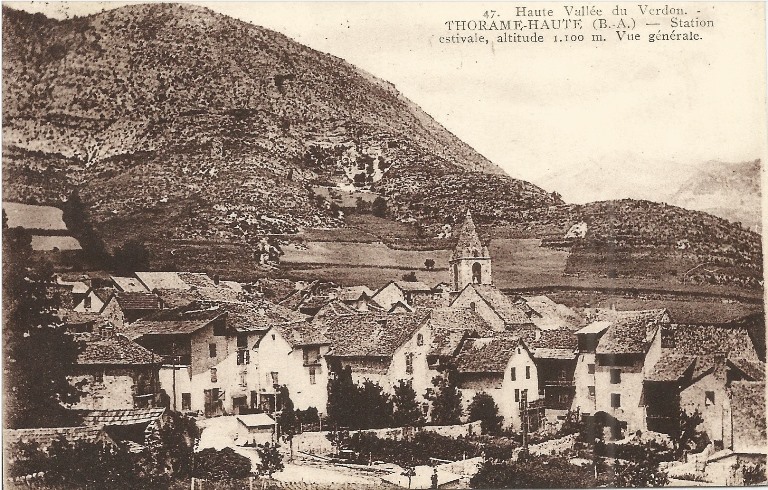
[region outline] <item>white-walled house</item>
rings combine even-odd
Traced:
[[[399,302],[412,308],[423,306],[431,306],[436,300],[435,295],[430,287],[421,282],[415,281],[391,281],[376,292],[371,298],[374,303],[386,311],[388,311]]]
[[[470,338],[465,340],[456,358],[458,386],[462,394],[465,411],[476,394],[484,392],[492,396],[499,409],[499,413],[504,417],[504,424],[517,431],[521,428],[522,419],[520,402],[525,391],[529,404],[528,409],[529,427],[535,431],[544,415],[544,406],[540,399],[537,367],[531,352],[524,342],[518,336],[507,334],[497,334],[493,337],[479,338]]]
[[[467,308],[475,310],[493,329],[498,331],[513,330],[526,326],[534,326],[533,322],[526,314],[521,305],[517,304],[509,297],[492,285],[474,284],[469,284],[462,289],[450,304],[450,308]]]

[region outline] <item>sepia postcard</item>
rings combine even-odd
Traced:
[[[562,488],[767,485],[762,170],[768,144],[766,93],[766,6],[764,2],[324,2],[6,2],[2,6],[2,204],[3,486],[8,488],[220,490]]]

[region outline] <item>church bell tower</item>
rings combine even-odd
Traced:
[[[470,284],[492,285],[491,268],[491,259],[488,249],[482,245],[470,212],[467,209],[466,217],[458,238],[457,244],[449,262],[452,276],[453,291],[460,291]]]

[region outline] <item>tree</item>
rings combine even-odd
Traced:
[[[689,444],[697,437],[697,428],[703,421],[703,417],[700,411],[696,409],[690,414],[681,408],[679,412],[677,427],[672,431],[671,436],[674,446],[675,456],[678,458],[682,457],[685,451],[689,449]]]
[[[124,272],[128,273],[137,271],[141,271],[149,269],[150,253],[144,244],[135,240],[131,240],[115,250],[112,262],[113,269],[119,272]]]
[[[282,461],[282,456],[279,451],[277,445],[267,444],[257,446],[257,450],[260,460],[257,469],[258,473],[262,475],[266,475],[271,479],[273,474],[284,469],[284,465]]]
[[[91,223],[90,216],[87,207],[80,198],[78,190],[74,189],[69,198],[64,204],[62,208],[63,213],[62,218],[67,228],[79,242],[86,256],[95,267],[102,267],[109,263],[110,258],[103,241],[93,227]]]
[[[383,197],[378,196],[373,202],[371,206],[371,211],[373,215],[381,218],[386,217],[387,211],[387,205],[386,201]]]
[[[350,366],[341,367],[337,366],[332,370],[333,374],[329,379],[327,387],[328,392],[327,411],[330,423],[338,427],[349,427],[354,421],[357,415],[356,405],[357,393],[357,388],[352,379],[351,368]]]
[[[410,272],[403,274],[402,279],[403,281],[410,282],[417,282],[417,277],[415,272],[414,271],[410,271]]]
[[[359,414],[353,422],[359,428],[380,428],[392,426],[392,417],[393,413],[392,402],[381,386],[377,383],[367,379],[362,386],[358,387],[358,400]]]
[[[289,391],[286,385],[282,385],[279,389],[278,396],[282,401],[282,410],[278,419],[278,423],[282,437],[289,443],[290,453],[291,459],[293,459],[293,438],[297,432],[298,421],[296,413],[294,409],[294,404],[290,397]]]
[[[394,389],[393,401],[394,409],[393,417],[394,425],[398,427],[409,426],[421,426],[424,422],[423,416],[416,400],[416,394],[410,382],[401,379]]]
[[[481,427],[484,434],[497,434],[501,431],[502,425],[503,417],[499,415],[499,409],[492,396],[484,392],[480,392],[475,395],[469,406],[469,422],[481,421]]]
[[[470,482],[471,488],[593,488],[597,486],[592,469],[587,466],[579,466],[573,465],[565,458],[533,458],[512,463],[506,462],[488,461],[483,464],[477,474],[472,477]]]
[[[427,398],[432,401],[432,423],[436,425],[452,425],[461,423],[462,409],[462,398],[456,383],[456,378],[457,374],[455,368],[449,367],[442,373],[432,379],[432,383],[435,388],[433,392],[427,394]]]
[[[57,316],[60,299],[51,293],[54,282],[52,266],[48,263],[35,263],[32,256],[31,237],[28,232],[20,228],[6,229],[3,235],[3,279],[2,283],[4,376],[5,392],[5,425],[12,428],[69,425],[71,416],[62,405],[79,401],[80,387],[69,383],[67,377],[76,361],[80,347],[65,331]]]

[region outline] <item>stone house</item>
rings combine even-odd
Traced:
[[[538,374],[532,352],[521,338],[515,335],[499,333],[492,337],[466,339],[455,359],[458,385],[466,409],[476,394],[484,392],[492,396],[504,420],[504,424],[518,431],[521,427],[523,412],[528,414],[529,426],[530,430],[536,430],[544,416],[544,406],[540,400]],[[521,400],[527,396],[528,406],[524,411],[521,406]]]
[[[523,337],[532,350],[538,373],[539,385],[539,392],[543,399],[546,409],[551,410],[560,415],[571,408],[575,395],[575,378],[576,360],[578,349],[578,340],[575,332],[568,328],[556,328],[558,329],[536,330],[523,330],[525,333]]]
[[[697,409],[704,419],[699,429],[705,431],[717,449],[732,447],[732,433],[740,422],[732,416],[732,409],[730,388],[733,383],[742,381],[755,382],[763,381],[765,376],[765,364],[759,359],[747,329],[741,325],[690,325],[672,324],[662,330],[661,341],[662,353],[657,362],[648,370],[645,380],[645,398],[647,425],[650,430],[670,433],[677,424],[680,409],[692,414]]]
[[[368,311],[370,301],[375,294],[376,293],[366,286],[354,286],[350,287],[342,288],[336,293],[336,298],[358,311]]]
[[[150,351],[122,335],[115,333],[112,326],[102,326],[99,333],[77,334],[76,338],[84,343],[83,349],[79,354],[68,378],[71,384],[82,385],[83,394],[78,402],[70,407],[74,409],[129,409],[154,406],[159,389],[159,371],[161,358]]]
[[[112,323],[120,331],[126,323],[131,323],[143,317],[145,317],[162,309],[162,302],[157,295],[147,292],[115,292],[109,298],[100,311],[100,315],[106,320]]]
[[[450,308],[465,308],[474,309],[495,331],[508,330],[512,331],[527,326],[534,327],[534,324],[521,306],[517,304],[510,298],[492,285],[470,284],[462,289],[450,304]]]
[[[391,281],[375,292],[371,299],[374,303],[386,311],[389,311],[393,306],[399,302],[411,308],[423,306],[431,306],[434,301],[432,289],[424,283],[416,281]]]

